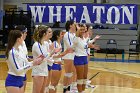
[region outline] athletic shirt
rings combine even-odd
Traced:
[[[75,55],[78,56],[87,56],[88,55],[87,51],[88,53],[88,44],[85,40],[80,38],[81,37],[76,37],[74,38],[73,47],[75,51]]]
[[[35,42],[32,47],[32,51],[33,59],[37,58],[39,55],[43,55],[47,58],[49,55],[49,53],[47,49],[46,43],[43,43],[42,46],[39,42]],[[35,76],[48,76],[48,70],[47,61],[43,60],[46,62],[43,62],[39,65],[33,67],[32,71],[32,75]]]
[[[22,45],[19,46],[19,49],[24,53],[27,58],[28,58],[28,51],[24,40],[22,44]]]
[[[61,44],[60,44],[56,41],[52,42],[54,43],[54,48],[62,48]],[[62,61],[61,58],[53,58],[55,62],[61,62]],[[60,54],[62,52],[60,51],[54,54],[54,56],[56,56]]]
[[[25,55],[22,50],[18,49],[20,50],[16,50],[15,48],[12,48],[9,52],[9,56],[7,60],[8,67],[9,69],[8,73],[12,75],[19,76],[20,76],[24,77],[27,71],[27,70],[31,69],[31,68],[33,65],[33,63],[28,61],[26,57],[25,56]]]
[[[65,51],[68,47],[69,48],[73,46],[73,42],[75,35],[74,33],[66,32],[64,35],[63,39],[64,43],[64,49]],[[62,58],[65,59],[72,59],[73,60],[74,59],[74,55],[76,54],[73,53],[69,53],[67,54]]]
[[[48,42],[50,46],[52,43],[52,41],[50,40]]]
[[[47,51],[50,52],[50,46],[52,43],[52,41],[50,40],[48,41],[44,41],[45,44],[47,48]]]

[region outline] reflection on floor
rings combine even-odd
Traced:
[[[93,90],[93,88],[90,88],[86,89],[86,93],[93,93],[94,90],[94,93],[130,93],[128,92],[135,93],[140,93],[140,64],[138,63],[122,63],[116,62],[118,63],[112,62],[90,62],[89,65],[89,72],[88,77],[92,82],[90,83],[96,86]],[[7,74],[7,67],[5,62],[1,62],[0,65],[0,93],[6,93],[4,86],[4,81]],[[32,89],[32,85],[31,70],[27,73],[28,82],[27,86],[26,93],[31,93]],[[62,83],[63,73],[58,88],[58,92],[56,93],[62,93]],[[63,72],[64,74],[64,71]]]
[[[88,79],[90,79],[92,81],[91,84],[95,85],[95,88],[90,88],[86,89],[86,93],[140,93],[140,64],[135,62],[110,62],[106,61],[104,62],[93,60],[89,63],[89,68]],[[0,63],[0,93],[6,93],[6,91],[4,85],[4,81],[7,74],[7,70],[8,70],[6,63],[3,59],[2,59]],[[28,81],[26,91],[25,93],[32,93],[32,83],[31,70],[29,70],[27,74]],[[59,84],[57,93],[62,93],[62,84],[63,80],[64,70],[63,71],[62,76]],[[100,58],[104,58],[105,56],[105,54],[95,54],[95,57]],[[121,59],[121,55],[117,55],[117,59]],[[127,54],[125,58],[126,60],[127,58]]]

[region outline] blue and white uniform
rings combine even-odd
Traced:
[[[32,69],[30,68],[34,65],[33,64],[32,62],[28,62],[27,58],[25,58],[25,54],[21,51],[23,50],[18,49],[20,50],[16,50],[15,48],[12,48],[9,52],[9,56],[7,60],[8,68],[9,68],[8,75],[6,79],[5,84],[6,88],[8,86],[20,87],[19,88],[23,86],[23,82],[25,75],[27,71],[27,70]]]
[[[80,38],[81,37],[76,37],[74,38],[73,47],[75,51],[74,64],[75,65],[83,65],[88,64],[88,58],[87,60],[88,52],[88,44],[85,40]]]
[[[33,59],[37,58],[39,55],[43,55],[47,58],[49,55],[49,53],[47,49],[46,43],[43,43],[42,46],[39,42],[35,42],[32,47],[32,49]],[[48,76],[48,68],[47,64],[48,66],[47,62],[48,63],[46,60],[42,60],[45,62],[43,62],[39,65],[33,67],[32,72],[32,76]]]
[[[75,35],[75,33],[66,32],[64,35],[63,39],[64,43],[64,51],[68,48],[72,47],[73,46],[73,42]],[[76,54],[73,53],[69,53],[62,57],[64,59],[69,59],[73,60],[74,59],[74,55]]]
[[[60,64],[56,63],[53,63],[52,70],[61,70],[62,68],[61,67],[61,63]],[[52,42],[54,43],[54,48],[62,48],[61,44],[60,44],[56,41]],[[54,62],[58,62],[62,62],[62,59],[60,58],[53,58],[54,60]],[[62,52],[60,51],[56,53],[55,52],[54,56],[57,56]]]

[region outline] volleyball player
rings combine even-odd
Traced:
[[[84,24],[85,27],[85,33],[83,38],[84,38],[85,42],[95,43],[96,40],[99,39],[100,37],[99,35],[96,35],[96,37],[93,40],[90,39],[93,37],[93,29],[92,29],[92,26],[89,25],[86,25]],[[93,85],[90,85],[91,81],[90,80],[87,80],[87,83],[86,83],[86,88],[91,87],[94,88],[94,86]],[[88,54],[88,62],[90,62],[90,48],[88,48],[87,53]],[[92,41],[92,42],[91,41]]]
[[[62,71],[61,64],[62,64],[61,61],[62,63],[61,57],[58,58],[59,54],[60,55],[61,51],[56,53],[53,55],[54,62],[52,66],[52,70],[51,81],[49,89],[50,89],[49,93],[56,93],[57,89],[57,86],[59,82],[61,75],[61,69]],[[61,43],[62,37],[63,39],[63,34],[61,30],[55,30],[53,33],[53,35],[51,39],[53,43],[54,47],[54,48],[58,48],[62,49]]]
[[[18,30],[13,30],[11,31],[10,32],[8,38],[8,45],[6,49],[6,53],[4,54],[6,54],[8,67],[9,68],[8,75],[5,81],[5,85],[7,92],[8,93],[24,93],[24,87],[23,80],[25,76],[25,73],[33,66],[41,64],[43,59],[44,59],[44,56],[39,55],[37,58],[32,61],[34,62],[28,62],[27,58],[25,57],[26,55],[22,52],[24,51],[20,50],[19,45],[20,47],[23,43],[23,41],[24,41],[22,32]]]
[[[49,39],[52,38],[52,31],[48,31],[50,32],[47,34],[49,34],[47,40],[45,41],[47,48],[48,52],[49,52],[53,51],[54,47],[54,46],[51,40]],[[45,92],[45,93],[49,93],[49,87],[51,76],[52,65],[54,64],[51,63],[49,64],[48,65],[48,78],[46,83]]]
[[[66,91],[70,91],[70,84],[71,86],[72,82],[76,82],[76,77],[75,72],[76,74],[75,68],[73,63],[74,57],[74,53],[70,53],[66,54],[63,58],[64,60],[64,67],[65,71],[63,83],[64,88],[63,89],[63,93],[66,93]],[[71,47],[73,44],[73,40],[75,36],[76,26],[75,27],[75,22],[73,21],[67,21],[65,27],[67,32],[65,33],[63,38],[64,46],[64,50],[66,50],[66,49]]]
[[[31,60],[28,56],[28,51],[26,46],[25,41],[27,34],[27,28],[23,25],[17,25],[19,26],[15,26],[17,27],[14,29],[19,30],[22,32],[23,36],[23,40],[24,40],[21,46],[19,46],[20,50],[24,51],[22,52],[25,53],[25,57],[27,57],[27,59],[31,61]],[[24,92],[26,88],[26,82],[27,78],[25,74],[24,81]]]
[[[44,61],[41,65],[33,67],[32,71],[33,81],[33,93],[44,93],[45,89],[48,79],[48,63],[53,64],[53,62],[50,58],[51,54],[47,47],[46,43],[44,42],[48,40],[51,34],[49,33],[53,31],[52,30],[51,28],[44,25],[41,25],[35,28],[34,36],[35,42],[33,45],[32,49],[33,59],[35,59],[38,55],[42,55],[41,54],[45,56],[45,61],[44,59],[45,63]]]
[[[49,93],[56,93],[57,91],[57,86],[59,82],[61,75],[62,67],[61,69],[62,59],[61,60],[62,56],[66,55],[68,53],[72,53],[73,51],[73,49],[71,48],[69,48],[67,49],[63,52],[61,51],[57,52],[56,51],[53,55],[54,62],[52,66],[52,70],[51,81],[49,89],[50,89]],[[63,32],[60,30],[55,30],[53,33],[53,35],[51,39],[53,43],[54,47],[54,49],[61,49],[62,50],[61,42],[63,37]]]
[[[73,41],[73,45],[72,47],[74,48],[75,52],[74,63],[76,70],[77,74],[76,72],[77,76],[77,85],[78,91],[79,93],[83,93],[85,91],[85,87],[87,79],[88,67],[88,52],[87,54],[88,50],[88,47],[92,48],[99,49],[99,46],[97,46],[85,41],[84,36],[85,32],[85,28],[84,25],[80,25],[78,26],[77,24],[77,29],[78,29],[76,33],[76,36]]]

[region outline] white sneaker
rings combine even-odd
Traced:
[[[70,93],[78,93],[78,91],[77,86],[73,85],[71,85],[71,88]]]
[[[71,90],[70,93],[78,93],[78,90]]]
[[[90,84],[86,85],[86,88],[95,88],[95,86]]]
[[[88,80],[87,79],[86,84],[90,84],[91,82],[92,81]]]

